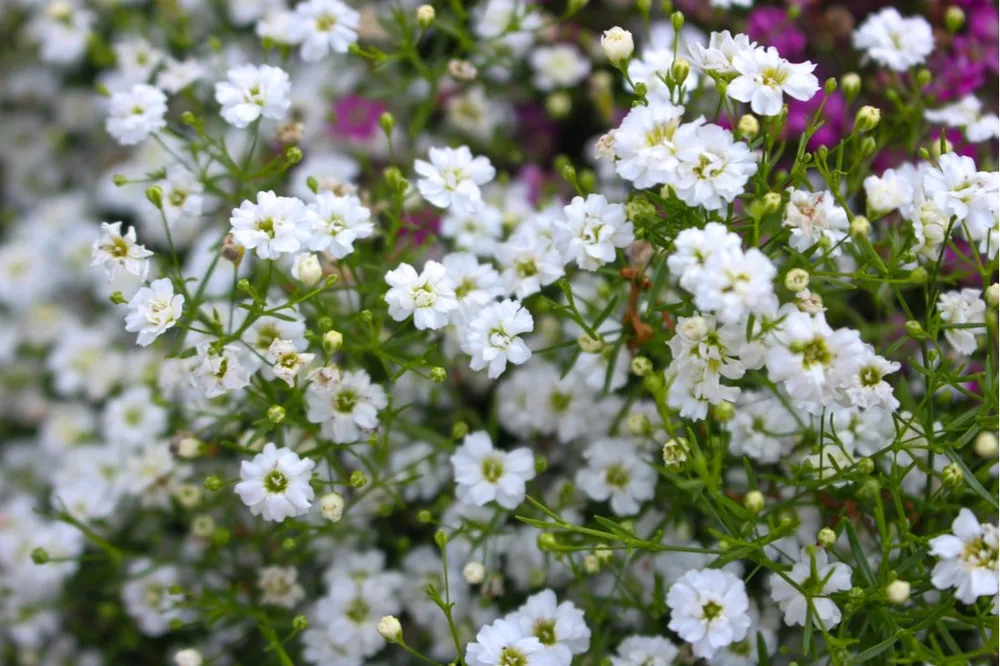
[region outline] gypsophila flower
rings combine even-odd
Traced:
[[[550,46],[537,47],[530,56],[530,62],[534,72],[533,84],[539,89],[546,92],[561,88],[566,88],[576,85],[590,73],[591,67],[590,61],[574,46],[569,44],[558,44]]]
[[[829,192],[810,192],[802,190],[793,190],[785,210],[784,225],[792,230],[789,245],[802,252],[819,243],[820,252],[829,256],[837,256],[841,251],[839,244],[847,238],[850,226],[846,212],[837,204],[833,195]]]
[[[307,0],[296,5],[292,30],[292,41],[300,45],[300,53],[304,61],[313,62],[320,60],[330,52],[346,53],[350,45],[356,42],[360,15],[356,11],[339,0]]]
[[[565,223],[557,225],[554,232],[556,243],[566,256],[573,259],[579,267],[588,270],[597,270],[601,265],[614,261],[616,254],[616,248],[626,248],[634,239],[633,226],[631,222],[626,221],[624,205],[618,204],[610,204],[603,195],[591,195],[584,198],[575,196],[570,204],[564,208]]]
[[[208,340],[196,346],[196,360],[190,376],[191,384],[203,392],[206,397],[213,398],[235,390],[241,389],[249,385],[253,369],[248,361],[243,347],[235,344],[227,344],[218,349]]]
[[[756,159],[744,143],[734,141],[731,132],[716,125],[709,124],[698,127],[690,144],[682,145],[677,153],[678,165],[676,177],[670,181],[678,198],[692,206],[702,206],[709,210],[721,210],[743,193],[747,181],[757,170]]]
[[[167,111],[167,99],[163,92],[157,88],[146,84],[136,84],[127,91],[113,93],[109,105],[109,115],[106,122],[107,131],[122,145],[131,145],[141,142],[150,135],[166,127],[165,115]]]
[[[931,579],[934,587],[940,590],[955,588],[955,596],[965,604],[974,604],[979,597],[997,595],[1000,576],[1000,549],[997,526],[987,523],[980,524],[973,513],[968,508],[962,508],[952,523],[952,534],[944,534],[930,540],[930,553],[940,559],[933,569]]]
[[[797,100],[806,101],[812,98],[819,89],[818,79],[812,74],[816,66],[809,62],[795,64],[783,59],[774,47],[768,47],[737,53],[733,59],[733,66],[739,75],[727,85],[726,94],[732,99],[750,104],[754,113],[765,116],[778,115],[782,108],[783,93]]]
[[[942,293],[939,297],[937,304],[937,309],[943,322],[952,326],[984,324],[986,307],[979,290],[966,288],[961,290]],[[983,328],[972,326],[963,328],[945,328],[944,333],[946,339],[953,348],[960,353],[968,355],[974,353],[978,346],[976,336]]]
[[[454,281],[448,276],[446,268],[438,262],[428,261],[419,275],[410,264],[403,264],[386,274],[386,281],[391,287],[384,297],[389,307],[389,314],[395,321],[402,321],[413,315],[415,327],[420,330],[441,328],[447,324],[449,313],[458,308]]]
[[[296,375],[315,358],[315,354],[305,353],[300,353],[293,342],[289,340],[275,339],[268,348],[267,360],[271,363],[275,375],[290,386],[294,386]]]
[[[457,495],[461,501],[481,506],[493,501],[507,509],[514,509],[524,500],[526,482],[535,477],[534,459],[529,449],[521,448],[508,452],[494,449],[488,433],[480,431],[466,435],[462,444],[450,459],[454,469]]]
[[[247,64],[227,71],[227,80],[215,84],[215,99],[221,106],[222,117],[230,124],[238,128],[245,128],[262,117],[278,120],[283,119],[291,105],[288,95],[291,89],[291,84],[287,73],[280,68],[267,65],[257,66]]]
[[[569,666],[573,659],[573,655],[585,653],[589,646],[591,633],[586,624],[583,611],[577,608],[569,600],[559,603],[556,594],[549,588],[529,597],[521,607],[506,619],[518,624],[525,635],[535,636],[551,656],[553,666]]]
[[[491,624],[481,628],[477,634],[475,642],[470,642],[466,648],[465,661],[471,666],[551,666],[554,662],[543,644],[534,636],[524,634],[518,623],[504,619],[498,619]]]
[[[309,230],[305,205],[299,199],[292,197],[279,197],[272,191],[258,192],[255,203],[248,200],[243,201],[239,208],[233,209],[230,221],[232,233],[236,241],[248,249],[254,249],[258,257],[262,259],[274,258],[281,254],[297,252],[307,238]]]
[[[791,570],[785,574],[786,578],[776,573],[772,574],[769,579],[772,599],[778,604],[784,614],[784,620],[787,625],[805,625],[809,616],[828,630],[839,624],[842,616],[839,607],[828,595],[851,589],[851,567],[841,562],[830,563],[826,551],[821,548],[813,550],[804,547]],[[804,591],[799,591],[792,582]]]
[[[637,514],[640,507],[639,502],[653,498],[657,476],[655,471],[642,457],[631,442],[626,440],[602,439],[594,442],[583,452],[588,466],[578,472],[576,478],[577,483],[587,496],[597,501],[608,501],[614,514],[621,516]]]
[[[750,626],[749,601],[743,581],[726,570],[690,570],[669,588],[666,601],[671,613],[669,628],[691,644],[695,656],[710,659],[722,648],[745,637]]]
[[[612,666],[673,666],[680,650],[668,639],[657,636],[642,636],[634,635],[628,637],[621,642],[616,649],[616,655],[610,657]]]
[[[434,205],[440,208],[453,208],[458,212],[471,212],[482,200],[480,187],[493,179],[496,172],[488,158],[482,156],[474,157],[467,145],[456,148],[430,148],[429,153],[429,162],[417,159],[414,163],[414,169],[420,177],[417,183],[421,196]]]
[[[903,17],[895,7],[885,7],[880,11],[870,15],[854,32],[852,36],[854,47],[863,51],[874,61],[895,71],[903,72],[914,66],[922,63],[934,48],[934,38],[930,24],[922,17]]]
[[[144,280],[149,270],[149,263],[146,259],[154,254],[137,243],[135,227],[130,227],[124,235],[121,232],[122,221],[112,223],[101,223],[102,236],[93,243],[91,266],[104,266],[110,282],[114,282],[122,270]]]
[[[183,295],[175,294],[170,278],[161,278],[140,289],[129,302],[129,312],[125,317],[126,330],[130,332],[138,332],[137,344],[147,346],[168,329],[173,327],[181,317],[185,299]]]
[[[259,569],[257,585],[261,592],[261,603],[275,605],[290,609],[294,607],[305,598],[306,594],[304,589],[297,581],[298,570],[293,566],[286,567],[274,566],[269,566]]]
[[[507,299],[499,303],[495,303],[480,310],[470,318],[465,328],[461,343],[463,351],[472,357],[470,364],[473,370],[487,369],[487,374],[490,379],[498,378],[505,370],[508,362],[517,365],[524,363],[531,357],[531,351],[519,335],[533,331],[534,323],[530,314],[519,302]]]
[[[378,426],[378,412],[387,406],[388,400],[382,387],[372,382],[370,376],[363,370],[349,371],[327,378],[321,369],[309,375],[312,382],[306,394],[306,401],[308,406],[307,417],[310,422],[322,424],[325,436],[339,443],[349,443],[359,440],[362,430],[370,430]]]
[[[269,441],[260,453],[251,460],[241,462],[240,479],[234,489],[254,516],[261,516],[267,521],[282,522],[287,518],[301,515],[308,511],[315,494],[309,482],[315,462],[308,458],[302,459],[287,447],[279,449]]]
[[[341,259],[354,251],[353,242],[359,239],[371,237],[374,233],[374,225],[371,221],[371,211],[354,195],[339,196],[327,191],[317,193],[314,201],[308,205],[304,221],[310,232],[307,242],[309,249],[316,251],[328,251],[334,258]]]

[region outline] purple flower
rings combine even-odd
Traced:
[[[331,131],[336,137],[353,142],[364,142],[370,140],[376,133],[381,131],[379,121],[381,114],[388,110],[388,106],[381,101],[371,100],[358,96],[348,96],[337,101],[334,106],[334,117],[331,127]]]
[[[794,24],[789,18],[786,10],[776,7],[762,7],[752,11],[748,19],[747,32],[750,38],[765,45],[774,46],[784,58],[797,61],[804,54],[806,45],[806,37]]]
[[[806,146],[813,151],[820,146],[834,146],[844,134],[846,124],[845,115],[846,104],[840,92],[834,92],[827,100],[824,106],[822,115],[823,125],[811,136]],[[823,100],[823,94],[817,94],[810,100],[803,102],[789,99],[788,108],[788,116],[785,130],[786,136],[797,137],[805,131]]]

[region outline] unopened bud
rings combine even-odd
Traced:
[[[384,617],[378,622],[377,629],[379,634],[389,643],[398,643],[402,637],[402,628],[398,619],[393,616],[389,615]]]
[[[363,488],[368,482],[367,476],[359,470],[355,470],[350,474],[349,481],[350,484],[353,488],[358,489]]]
[[[858,74],[853,72],[845,73],[841,80],[841,88],[846,99],[849,102],[853,101],[861,91],[862,81]]]
[[[317,284],[323,278],[323,271],[316,254],[309,252],[303,252],[295,256],[294,262],[291,270],[293,277],[299,280],[307,287],[311,287]]]
[[[690,64],[685,58],[678,57],[671,66],[671,74],[675,82],[679,85],[684,83],[687,79],[690,73]]]
[[[395,124],[395,120],[393,116],[390,112],[386,111],[381,114],[379,118],[379,124],[383,132],[388,136],[390,136]]]
[[[909,272],[908,280],[912,283],[917,284],[925,284],[929,277],[928,271],[920,265]]]
[[[588,335],[584,334],[577,339],[577,343],[583,352],[588,353],[595,354],[599,353],[603,350],[604,346],[603,342]]]
[[[985,290],[984,295],[986,303],[993,308],[997,308],[1000,303],[1000,284],[994,283]]]
[[[855,216],[850,225],[850,233],[853,238],[863,238],[868,236],[871,230],[871,225],[868,219],[863,216]]]
[[[860,143],[859,148],[859,152],[862,157],[865,158],[871,155],[875,152],[877,145],[875,139],[870,136],[866,136]]]
[[[128,178],[121,174],[115,174],[113,177],[114,184],[118,187],[122,187],[128,183]]]
[[[759,134],[760,128],[759,120],[753,114],[744,114],[739,120],[737,127],[739,136],[749,139],[753,139]]]
[[[907,602],[910,597],[911,586],[909,582],[902,580],[895,580],[888,585],[885,590],[886,598],[890,603],[898,605]]]
[[[726,400],[712,406],[712,415],[715,420],[724,423],[730,421],[735,414],[734,404]]]
[[[572,109],[572,101],[569,95],[564,90],[550,94],[545,100],[545,109],[550,116],[555,119],[559,119],[567,117]]]
[[[428,29],[433,23],[436,17],[436,13],[433,6],[426,4],[418,7],[416,13],[417,22],[420,28],[424,30]]]
[[[942,479],[943,483],[946,487],[953,488],[960,486],[964,480],[964,473],[957,463],[950,463],[943,468],[942,473]]]
[[[267,411],[267,419],[273,424],[280,424],[286,419],[286,410],[280,405],[275,404],[269,407]]]
[[[592,575],[598,573],[600,570],[600,563],[597,557],[593,554],[589,554],[583,558],[583,566],[585,573]]]
[[[639,377],[643,377],[649,374],[653,369],[653,364],[651,360],[642,356],[637,356],[631,360],[631,369],[632,373]]]
[[[115,291],[110,295],[109,300],[110,302],[116,305],[124,304],[128,302],[124,297],[121,291]]]
[[[49,562],[50,558],[48,551],[42,547],[36,547],[31,552],[30,556],[35,565],[43,565]]]
[[[984,458],[991,459],[996,458],[1000,447],[997,436],[993,433],[984,431],[977,436],[974,443],[974,450],[977,455]]]
[[[764,211],[768,214],[776,212],[780,209],[782,201],[782,197],[780,193],[776,192],[770,192],[765,194],[763,198]]]
[[[445,368],[440,366],[435,366],[430,369],[429,373],[431,381],[437,383],[443,383],[447,378],[447,372]]]
[[[949,6],[945,13],[945,25],[949,32],[955,33],[962,28],[965,22],[966,18],[964,11],[959,6]]]
[[[303,153],[301,149],[296,146],[289,146],[285,151],[285,160],[288,165],[295,165],[303,159]]]
[[[836,542],[837,536],[833,529],[824,526],[817,534],[817,541],[818,545],[824,548],[829,548]]]
[[[469,585],[480,585],[485,579],[486,575],[486,569],[484,565],[477,561],[471,561],[465,565],[462,571],[463,577]]]
[[[335,330],[329,330],[323,335],[322,342],[323,347],[327,354],[331,354],[337,352],[342,348],[344,339],[343,334]]]
[[[177,652],[174,656],[174,661],[177,666],[202,666],[203,662],[203,658],[200,652],[195,649],[185,649]]]
[[[232,234],[227,234],[224,238],[221,245],[221,256],[228,261],[238,266],[241,262],[245,251],[245,247],[238,243]]]
[[[309,620],[305,615],[299,614],[292,619],[292,627],[295,632],[300,633],[306,630],[309,626]]]
[[[158,209],[162,209],[162,202],[163,192],[161,187],[157,185],[152,185],[147,188],[145,193],[147,199],[152,205]]]
[[[683,14],[679,11],[675,11],[671,16],[671,22],[675,32],[679,32],[684,24],[684,18]]]
[[[836,78],[830,77],[825,81],[824,86],[824,93],[828,96],[833,94],[836,90],[838,86]]]
[[[796,293],[808,287],[810,280],[810,275],[806,270],[799,268],[794,268],[786,274],[784,282],[785,286],[791,291]]]
[[[196,538],[206,539],[213,536],[216,526],[214,520],[210,515],[204,514],[200,514],[193,519],[191,525],[191,532]]]
[[[862,133],[870,131],[877,127],[881,118],[881,113],[880,109],[869,105],[864,105],[857,111],[855,119],[855,128]]]
[[[208,491],[212,492],[216,492],[220,490],[224,486],[220,478],[216,476],[208,476],[204,482],[204,486]]]
[[[342,517],[345,505],[345,500],[339,493],[331,492],[324,495],[320,500],[320,506],[321,512],[324,518],[331,522],[338,522]]]
[[[475,66],[465,60],[454,59],[448,62],[448,72],[449,76],[457,81],[467,82],[477,79],[478,72]]]
[[[620,27],[614,27],[602,33],[601,44],[607,58],[611,63],[618,64],[623,64],[632,56],[634,49],[634,43],[632,34],[627,30]]]
[[[743,502],[744,507],[753,513],[756,514],[762,511],[765,506],[765,496],[758,490],[751,490],[745,495]]]

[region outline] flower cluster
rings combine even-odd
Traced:
[[[31,0],[5,12],[0,174],[0,664],[348,666],[430,663],[466,666],[705,666],[994,663],[998,655],[998,336],[1000,217],[997,6],[985,1],[871,3],[753,0],[606,2],[276,0],[196,2]]]

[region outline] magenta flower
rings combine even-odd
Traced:
[[[332,133],[338,138],[359,143],[372,139],[380,130],[379,119],[382,113],[388,110],[388,106],[380,101],[367,99],[359,96],[348,96],[337,101],[334,106],[334,117],[331,127]]]
[[[839,92],[834,92],[827,100],[823,110],[822,118],[824,123],[819,129],[809,140],[807,144],[808,148],[813,150],[822,145],[830,147],[836,144],[844,134],[846,127],[845,113],[846,105],[845,100]],[[809,100],[804,102],[788,99],[788,115],[785,131],[787,137],[797,137],[805,131],[824,98],[822,94],[818,94]]]
[[[764,45],[774,46],[782,56],[788,59],[797,61],[805,54],[806,38],[789,18],[785,9],[777,7],[762,7],[752,11],[748,19],[747,34],[754,40]]]

